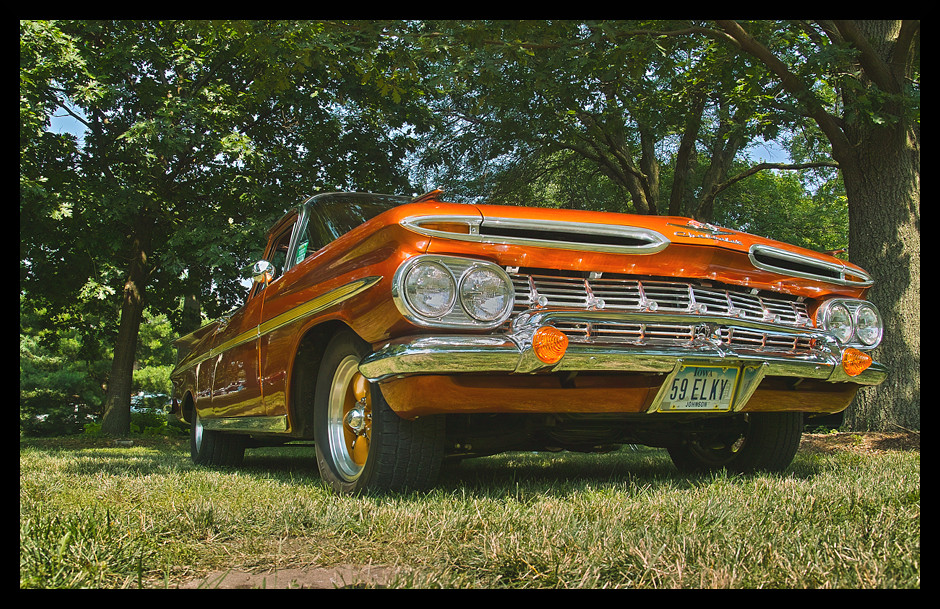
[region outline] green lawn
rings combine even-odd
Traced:
[[[801,451],[786,475],[682,477],[662,450],[628,448],[607,455],[517,453],[467,461],[447,471],[433,491],[380,497],[338,497],[328,492],[317,476],[312,447],[252,450],[239,470],[215,470],[192,466],[183,441],[139,439],[133,448],[115,448],[103,440],[22,440],[20,446],[20,588],[127,587],[174,587],[228,568],[250,572],[342,565],[381,565],[393,574],[384,584],[394,587],[495,588],[759,588],[920,588],[920,450],[860,451],[849,445],[830,452]]]

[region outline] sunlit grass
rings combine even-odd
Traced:
[[[680,477],[663,451],[627,448],[608,455],[518,453],[468,461],[448,470],[433,491],[376,497],[341,497],[331,494],[318,478],[311,447],[250,450],[244,467],[233,471],[193,467],[182,444],[169,442],[131,448],[56,446],[46,441],[20,445],[20,587],[169,587],[212,571],[236,568],[244,570],[349,564],[389,565],[400,570],[392,585],[399,587],[644,587],[657,588],[772,587],[920,587],[920,456],[914,452],[800,454],[786,475],[741,477],[721,474],[698,477]]]

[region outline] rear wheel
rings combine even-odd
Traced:
[[[751,473],[757,471],[779,472],[785,470],[791,463],[800,443],[803,424],[801,413],[752,413],[746,415],[743,430],[725,434],[717,434],[697,437],[667,449],[678,470],[685,472],[701,472],[722,469],[742,473]]]
[[[243,461],[245,449],[245,437],[233,434],[226,434],[220,431],[206,430],[199,415],[194,410],[190,427],[190,446],[192,461],[198,465],[219,466],[228,466],[232,467],[240,465]]]
[[[370,352],[369,345],[348,330],[336,335],[327,346],[318,372],[314,409],[316,455],[321,476],[336,492],[346,493],[426,487],[436,482],[443,456],[444,420],[441,416],[421,417],[412,421],[402,419],[388,406],[379,388],[369,383],[358,371],[358,363]]]

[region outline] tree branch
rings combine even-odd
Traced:
[[[736,183],[762,170],[767,169],[797,170],[813,168],[827,167],[840,168],[838,162],[823,161],[825,162],[815,162],[794,164],[780,163],[760,163],[734,176],[723,182],[712,187],[706,198],[712,199],[724,190]]]
[[[883,61],[873,49],[868,39],[858,28],[854,21],[848,20],[835,20],[834,23],[841,35],[859,51],[859,62],[866,75],[882,90],[893,93],[898,93],[900,89],[899,83],[892,75],[887,63]]]
[[[760,163],[737,175],[719,184],[713,185],[709,191],[704,196],[701,203],[698,207],[698,211],[710,209],[715,198],[718,194],[732,185],[764,169],[777,169],[794,170],[823,167],[830,167],[839,168],[838,163],[832,162],[813,162],[809,163],[794,164],[776,163]]]
[[[911,51],[915,38],[920,30],[920,20],[902,20],[901,29],[897,38],[891,60],[891,64],[894,69],[896,74],[907,76],[910,70]]]
[[[836,158],[846,158],[851,149],[847,138],[836,119],[826,111],[811,90],[803,83],[801,79],[791,72],[783,62],[770,51],[756,40],[736,22],[731,20],[718,20],[718,25],[737,41],[739,47],[759,60],[769,69],[780,78],[784,88],[805,106],[808,114],[816,122],[832,144],[833,152]]]

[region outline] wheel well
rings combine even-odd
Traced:
[[[191,423],[194,412],[194,400],[191,392],[187,391],[182,399],[180,409],[180,415],[184,423]]]
[[[339,321],[329,321],[309,329],[299,342],[292,366],[290,378],[289,405],[294,435],[307,439],[314,439],[313,408],[317,375],[324,350],[330,339],[340,330],[349,329],[347,325]]]

